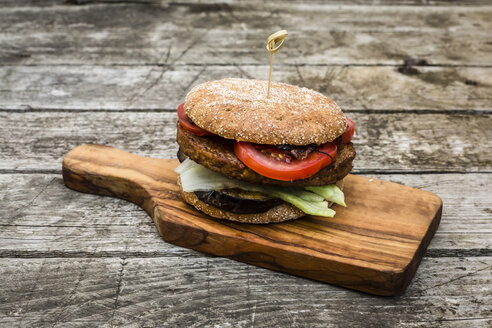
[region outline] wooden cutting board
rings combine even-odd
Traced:
[[[63,176],[65,184],[70,188],[78,191],[126,199],[142,207],[153,219],[163,239],[174,244],[270,269],[313,279],[377,295],[395,295],[400,293],[408,286],[441,219],[442,201],[438,196],[429,192],[385,181],[354,175],[346,176],[344,191],[348,207],[333,206],[337,213],[334,219],[311,216],[281,223],[265,225],[243,224],[213,219],[197,211],[182,201],[176,183],[177,175],[172,170],[179,164],[177,160],[153,159],[134,155],[108,146],[87,144],[78,147],[69,152],[63,160]]]

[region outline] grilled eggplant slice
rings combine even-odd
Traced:
[[[181,148],[179,148],[177,153],[177,157],[180,163],[181,163],[187,158],[189,158],[182,152]]]
[[[226,211],[238,214],[242,214],[263,213],[276,206],[280,205],[283,201],[277,198],[270,198],[263,194],[256,192],[243,191],[239,189],[226,189],[218,191],[214,190],[208,191],[194,191],[197,198],[203,202],[210,205]]]

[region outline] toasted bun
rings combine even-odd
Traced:
[[[338,105],[328,98],[313,90],[282,83],[271,83],[270,98],[266,98],[268,82],[259,80],[229,78],[220,80],[207,82],[196,86],[187,94],[185,105],[185,111],[189,118],[198,126],[225,138],[262,144],[286,144],[295,145],[320,144],[332,141],[341,135],[345,131],[347,124],[345,117]]]
[[[243,223],[258,224],[276,223],[299,218],[307,215],[302,211],[291,204],[285,203],[274,207],[267,211],[262,213],[246,214],[238,214],[222,210],[218,208],[200,201],[194,192],[187,192],[183,191],[180,178],[178,177],[177,183],[180,189],[181,195],[184,201],[204,213],[215,218],[224,219]],[[336,183],[343,190],[343,179]],[[333,203],[329,203],[329,207],[333,205]]]

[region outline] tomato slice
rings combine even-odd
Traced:
[[[186,114],[184,108],[184,103],[180,104],[177,109],[178,118],[179,122],[183,128],[189,131],[198,136],[210,135],[214,135],[214,134],[210,132],[199,127],[192,122]]]
[[[351,119],[347,118],[346,119],[348,123],[348,126],[344,133],[342,135],[342,143],[345,144],[349,143],[352,141],[355,129],[355,124]]]
[[[334,143],[326,143],[319,146],[318,150],[311,153],[303,160],[299,160],[295,159],[289,162],[278,160],[274,156],[270,156],[261,151],[261,147],[268,148],[272,146],[266,145],[259,145],[246,142],[235,142],[234,147],[235,154],[245,165],[254,171],[266,177],[278,180],[288,181],[307,178],[313,175],[323,168],[331,164],[336,157],[337,147]]]

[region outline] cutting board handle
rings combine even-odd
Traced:
[[[171,168],[176,167],[175,160],[153,159],[132,154],[109,146],[92,144],[84,144],[73,149],[64,157],[62,166],[64,183],[71,189],[82,192],[115,197],[130,201],[142,207],[151,215],[154,207],[152,197],[160,193],[167,193],[176,189],[176,175]]]

